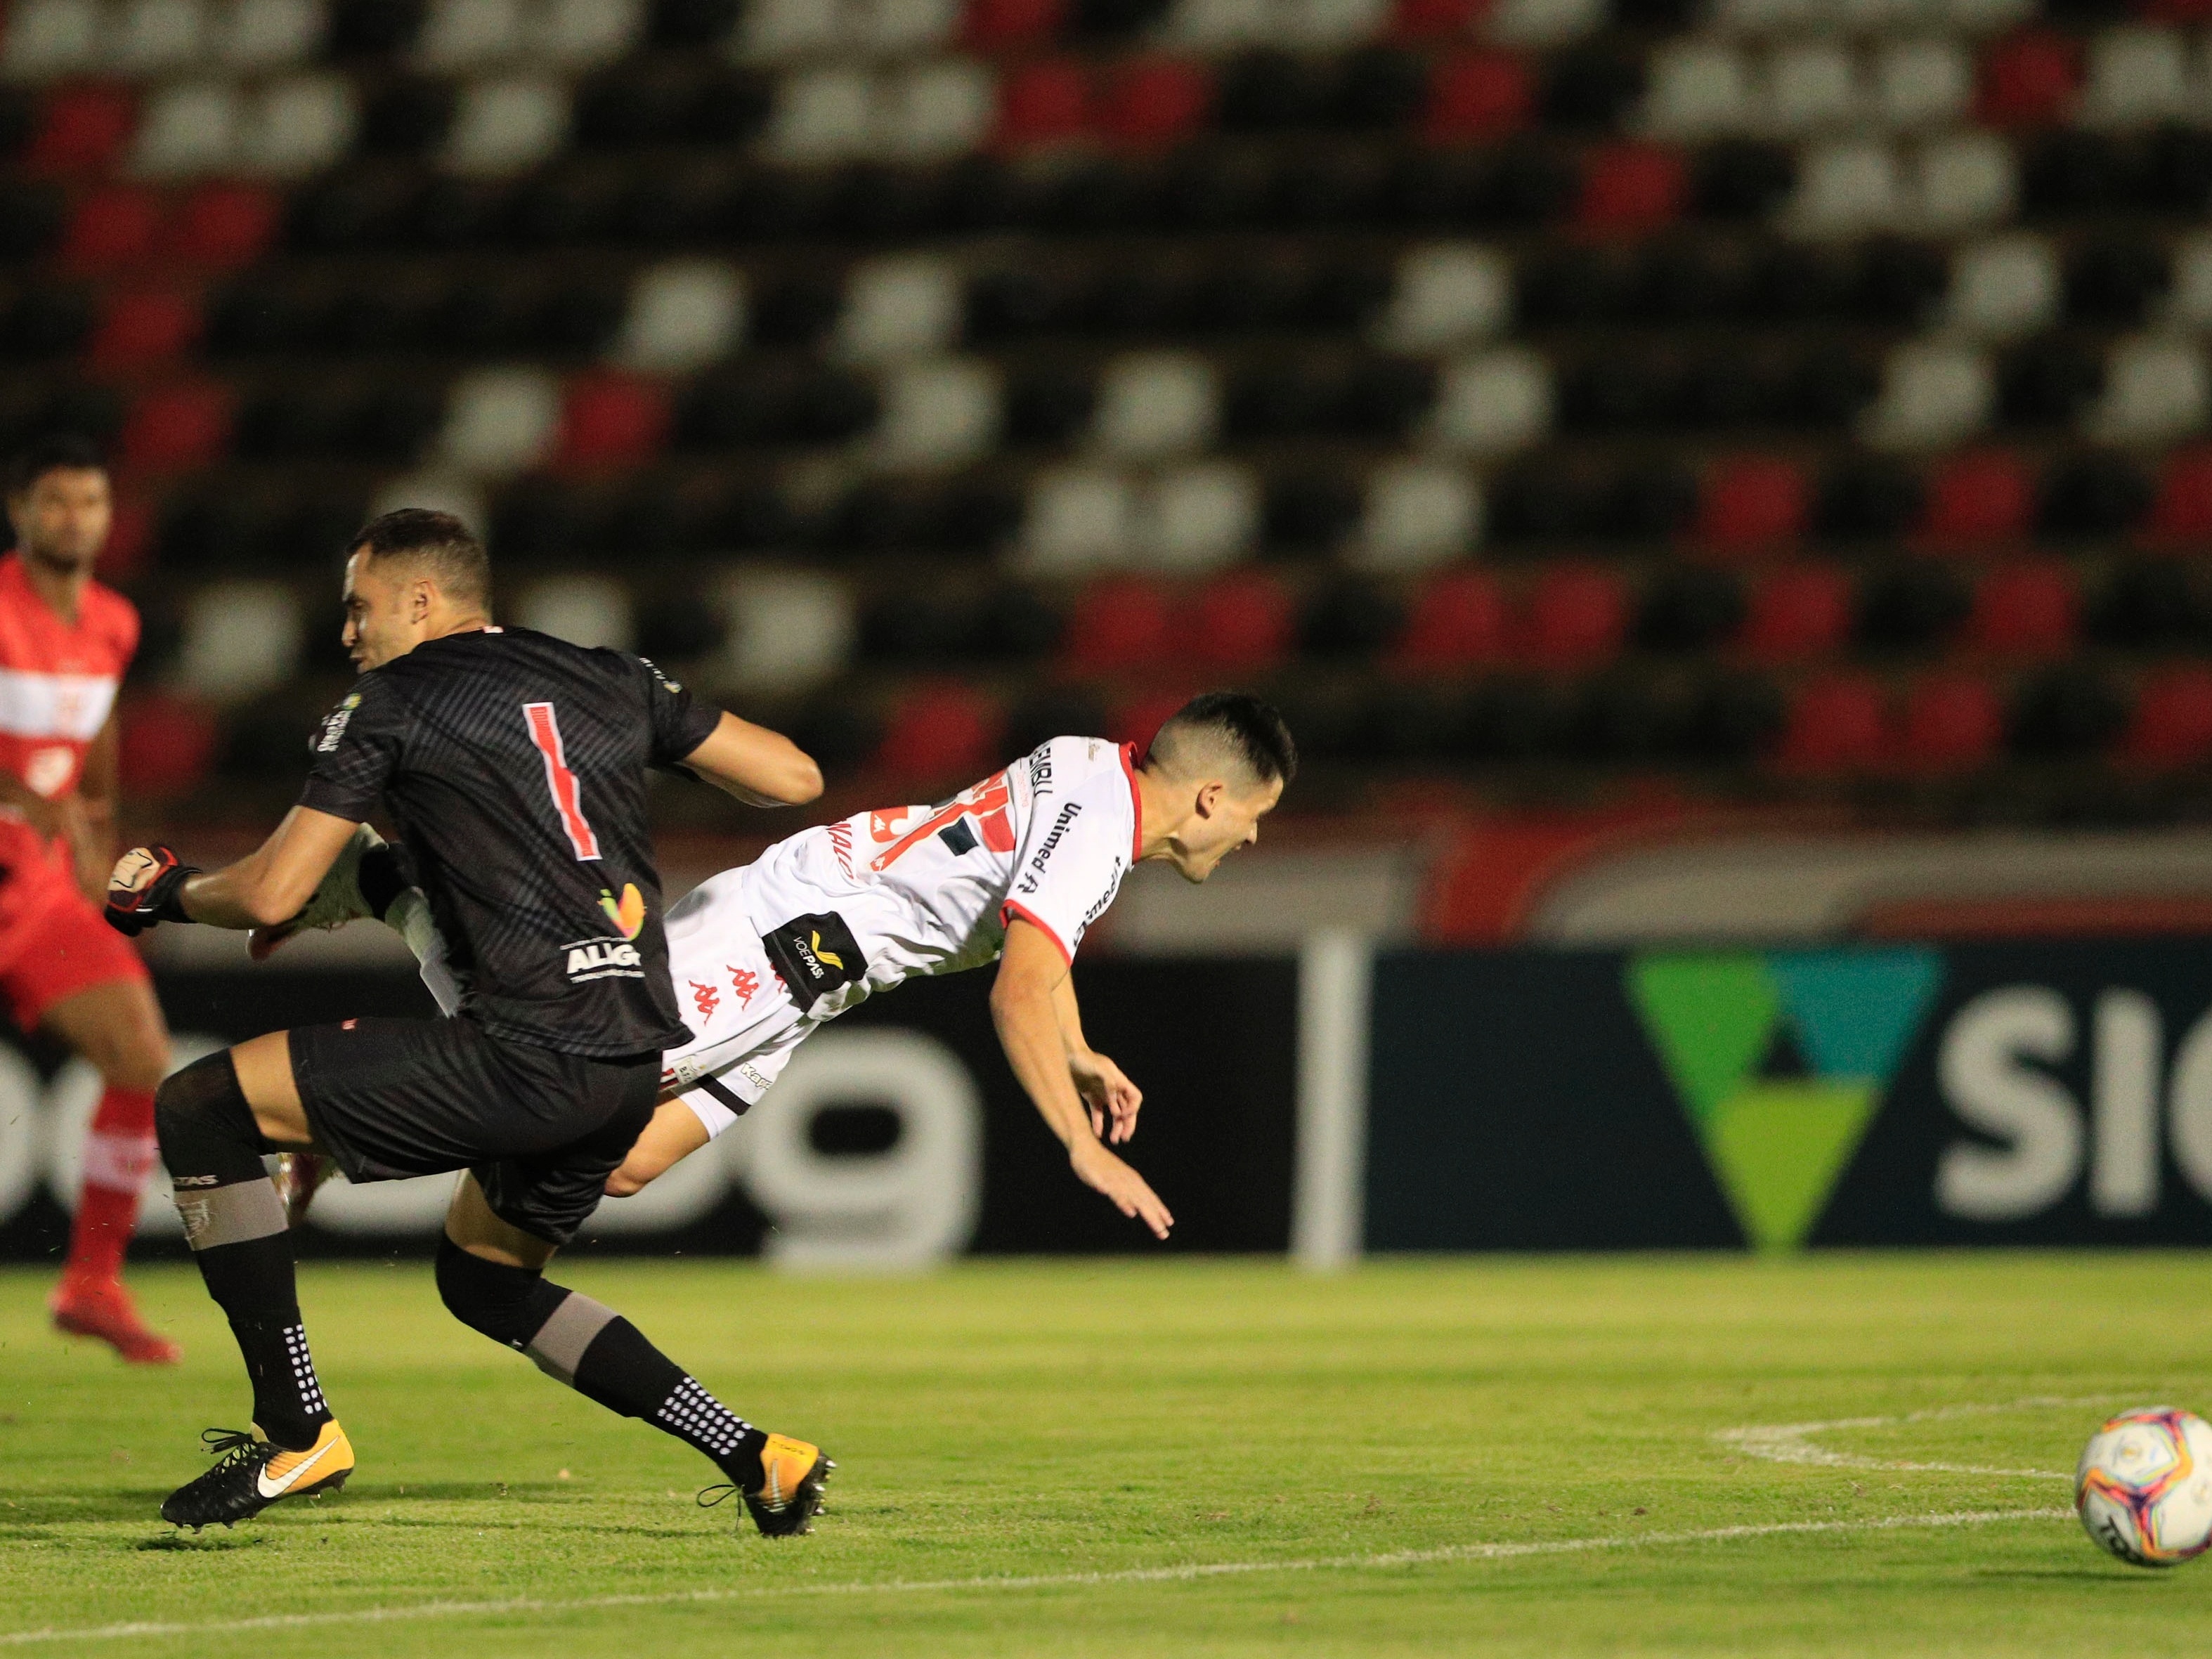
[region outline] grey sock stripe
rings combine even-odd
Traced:
[[[523,1350],[543,1371],[566,1385],[574,1386],[574,1374],[586,1349],[599,1333],[617,1316],[614,1310],[579,1292],[570,1291]]]
[[[284,1233],[289,1228],[285,1207],[270,1181],[262,1178],[210,1188],[173,1188],[174,1199],[191,1248],[196,1252]]]

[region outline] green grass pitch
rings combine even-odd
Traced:
[[[603,1413],[447,1319],[420,1263],[310,1268],[301,1288],[325,1384],[362,1459],[346,1492],[195,1538],[158,1522],[159,1498],[198,1469],[197,1431],[247,1416],[234,1350],[188,1267],[141,1272],[144,1303],[189,1348],[180,1372],[137,1373],[45,1328],[43,1274],[0,1273],[0,1649],[32,1653],[556,1656],[1161,1654],[2202,1654],[2212,1613],[2212,1564],[2151,1574],[2109,1561],[2072,1522],[2064,1472],[2106,1409],[2157,1400],[2212,1408],[2212,1309],[2201,1256],[2113,1255],[1401,1261],[1320,1281],[1259,1262],[978,1263],[921,1280],[798,1280],[745,1264],[575,1260],[558,1275],[622,1309],[742,1413],[828,1444],[842,1466],[815,1536],[766,1541],[692,1503],[708,1467],[674,1441]]]

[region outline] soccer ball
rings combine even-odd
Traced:
[[[2084,1528],[2095,1541],[2124,1561],[2143,1566],[2172,1567],[2212,1547],[2212,1425],[2187,1411],[2160,1407],[2126,1411],[2106,1421],[2085,1448],[2075,1476],[2076,1510]]]

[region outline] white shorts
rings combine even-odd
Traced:
[[[743,867],[720,872],[690,892],[668,912],[665,925],[671,976],[680,1013],[692,1033],[690,1042],[664,1053],[662,1085],[697,1116],[711,1138],[726,1130],[744,1108],[757,1103],[772,1085],[798,1045],[818,1024],[793,1002],[762,948],[759,931],[743,901]]]

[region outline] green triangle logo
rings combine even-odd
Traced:
[[[1626,973],[1628,994],[1697,1132],[1712,1170],[1748,1239],[1760,1249],[1789,1249],[1802,1245],[1871,1123],[1892,1076],[1941,984],[1941,957],[1930,950],[1899,949],[1771,953],[1656,954],[1631,958]],[[1785,1030],[1812,1076],[1763,1078],[1759,1070]]]

